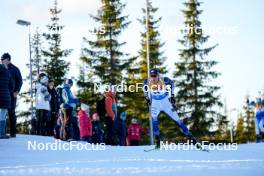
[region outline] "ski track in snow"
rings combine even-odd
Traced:
[[[150,146],[132,147],[115,147],[107,146],[105,151],[27,151],[27,140],[35,140],[39,142],[52,142],[54,139],[46,137],[23,135],[18,135],[16,139],[0,140],[0,175],[36,175],[40,176],[49,175],[123,175],[136,175],[140,176],[147,175],[156,176],[180,175],[180,174],[200,176],[220,175],[245,176],[263,176],[264,168],[264,144],[255,144],[239,145],[238,151],[210,151],[209,153],[198,151],[163,151],[144,152],[142,151]]]

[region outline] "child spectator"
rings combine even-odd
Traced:
[[[96,144],[97,143],[103,143],[103,138],[104,130],[103,132],[102,127],[100,123],[98,114],[96,113],[95,112],[92,116],[92,130],[93,128],[92,133],[92,143]]]
[[[138,123],[137,119],[133,118],[131,121],[131,123],[128,128],[128,135],[129,145],[132,146],[138,146],[141,140],[141,134],[147,134],[147,131],[141,127]]]
[[[115,126],[114,131],[116,135],[115,136],[117,139],[117,144],[121,146],[125,146],[126,144],[127,127],[125,120],[126,120],[126,112],[122,112],[120,116],[115,119]]]
[[[81,140],[85,141],[89,143],[91,143],[92,129],[92,125],[91,120],[89,116],[89,106],[85,104],[82,103],[81,105],[81,109],[78,114],[79,120],[80,132]]]
[[[49,94],[47,86],[48,86],[48,81],[49,81],[47,76],[43,76],[40,80],[36,85],[37,92],[36,93],[36,107],[37,125],[37,134],[40,135],[47,135],[48,131],[47,124],[50,120],[50,103],[49,103],[51,98],[50,94]]]

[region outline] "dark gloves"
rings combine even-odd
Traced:
[[[173,106],[176,102],[175,97],[172,95],[169,99],[169,100]]]
[[[151,103],[150,99],[145,99],[145,100],[149,107],[151,104]]]

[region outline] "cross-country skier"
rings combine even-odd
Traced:
[[[158,70],[157,69],[153,69],[149,71],[151,76],[150,80],[145,80],[144,83],[144,95],[146,99],[146,100],[150,107],[151,115],[153,126],[153,131],[156,141],[157,141],[156,148],[160,148],[160,131],[158,125],[158,117],[161,111],[165,112],[168,115],[173,119],[180,128],[181,130],[190,141],[191,139],[195,145],[197,141],[192,135],[186,126],[180,119],[174,107],[172,106],[175,104],[174,91],[174,82],[170,79],[167,77],[162,78],[159,74]]]
[[[261,100],[261,98],[257,98],[255,103],[253,100],[253,102],[249,102],[249,100],[247,100],[248,105],[251,106],[255,106],[255,122],[256,138],[256,142],[258,143],[262,141],[263,143],[264,141],[264,100]]]

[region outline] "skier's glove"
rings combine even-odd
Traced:
[[[170,101],[173,106],[176,102],[175,97],[173,95],[171,98],[170,96]]]

